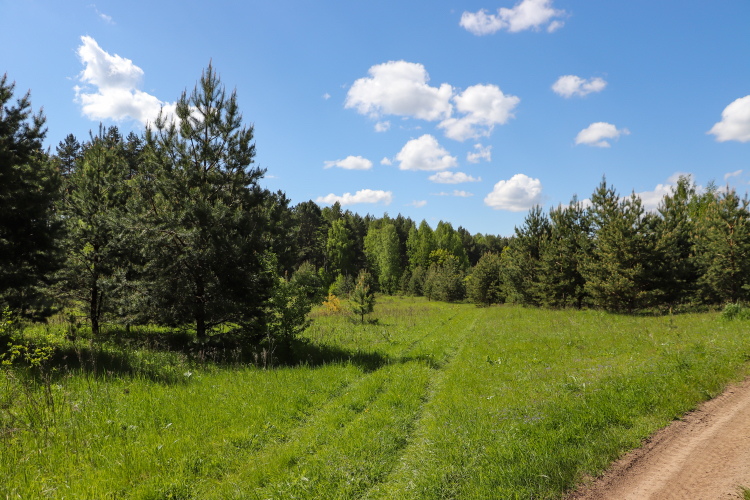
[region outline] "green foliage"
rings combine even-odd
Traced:
[[[540,257],[541,248],[544,241],[550,237],[550,225],[548,217],[543,213],[541,208],[537,205],[529,211],[522,227],[515,229],[515,237],[511,240],[507,249],[503,251],[502,280],[509,300],[520,304],[539,305],[538,290],[541,270]]]
[[[240,324],[246,331],[257,331],[262,323],[265,304],[274,286],[274,273],[265,271],[264,262],[268,244],[268,218],[264,203],[268,195],[257,185],[265,171],[251,167],[255,153],[252,127],[243,126],[235,92],[228,96],[210,64],[191,94],[183,93],[175,108],[179,125],[160,115],[153,128],[147,128],[144,169],[137,176],[138,193],[130,210],[131,237],[143,251],[145,262],[139,307],[147,309],[152,320],[165,325],[193,325],[199,338],[205,337],[211,330],[228,323]]]
[[[350,272],[353,258],[353,242],[350,236],[350,233],[346,226],[345,220],[341,219],[332,222],[331,227],[328,232],[328,237],[326,246],[329,262],[329,270],[336,275]]]
[[[46,119],[42,113],[31,115],[30,91],[11,105],[16,83],[9,83],[5,73],[0,80],[0,215],[0,305],[6,305],[26,316],[44,316],[51,313],[51,304],[44,290],[51,282],[51,275],[61,266],[62,257],[57,241],[60,234],[60,224],[53,211],[54,202],[59,197],[61,176],[42,148],[46,132],[45,123]]]
[[[599,187],[592,196],[591,216],[596,235],[581,264],[581,273],[586,281],[585,290],[595,305],[611,310],[622,310],[631,312],[639,308],[654,304],[659,293],[653,279],[657,274],[659,264],[653,220],[650,216],[645,217],[640,198],[633,194],[627,198],[620,200],[614,188],[608,187],[604,179]]]
[[[486,253],[480,258],[468,279],[466,286],[467,297],[476,304],[489,306],[503,301],[504,297],[500,278],[502,261],[498,254],[490,253]]]
[[[266,319],[267,334],[265,340],[269,352],[273,353],[279,345],[288,349],[292,341],[297,338],[311,324],[307,316],[313,306],[307,295],[307,291],[299,282],[279,278],[276,282],[268,301]]]
[[[426,273],[423,267],[417,266],[413,271],[410,278],[408,286],[408,291],[410,295],[415,296],[423,296],[423,289],[425,281]]]
[[[722,319],[729,320],[739,319],[742,320],[750,320],[750,308],[741,305],[736,303],[727,303],[724,307],[721,314]]]
[[[705,209],[705,215],[699,220],[695,242],[695,260],[700,273],[698,284],[700,299],[710,303],[736,302],[750,298],[750,215],[748,198],[740,199],[734,190],[728,190]]]
[[[393,294],[398,291],[399,281],[401,274],[401,244],[395,226],[390,223],[386,223],[380,228],[371,225],[365,240],[365,251],[372,266],[376,273],[380,290],[387,294]]]
[[[357,279],[357,283],[351,296],[352,311],[356,315],[360,316],[361,323],[364,323],[364,316],[370,313],[374,310],[375,300],[374,295],[370,292],[370,288],[367,283],[368,281],[367,271],[362,271]]]
[[[311,303],[318,303],[323,299],[325,292],[322,281],[313,264],[309,262],[303,262],[297,270],[293,274],[291,279],[295,284],[303,290],[306,296]]]
[[[355,287],[355,282],[351,275],[347,274],[339,274],[336,279],[331,285],[329,289],[328,293],[344,298],[348,297],[353,291]]]
[[[105,139],[106,129],[100,128],[99,135],[88,144],[79,165],[69,171],[64,183],[63,197],[58,204],[58,212],[64,222],[65,232],[63,246],[67,259],[58,277],[63,296],[85,306],[84,313],[88,318],[94,335],[98,335],[100,322],[105,311],[113,311],[115,285],[113,278],[118,267],[128,267],[123,258],[127,254],[126,244],[117,225],[123,213],[128,196],[129,189],[126,182],[127,167],[120,143],[108,144]]]
[[[540,304],[549,307],[558,307],[575,306],[581,309],[585,296],[585,280],[580,272],[579,262],[583,255],[583,248],[587,247],[590,228],[583,204],[574,198],[568,206],[549,210],[550,226],[549,233],[542,238],[539,250],[539,279],[534,285],[536,297]]]

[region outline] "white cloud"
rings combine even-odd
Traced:
[[[664,197],[673,193],[678,181],[681,176],[692,178],[694,174],[682,172],[676,172],[668,177],[666,183],[657,184],[654,190],[650,191],[645,191],[636,193],[641,199],[642,205],[646,211],[652,211],[656,209]],[[701,186],[696,186],[696,191],[700,193],[705,189]]]
[[[463,190],[455,190],[451,193],[444,192],[436,193],[431,193],[431,195],[436,196],[447,196],[466,197],[470,197],[474,196],[473,193],[468,192]]]
[[[328,100],[331,96],[327,93],[326,93],[321,97],[325,100]]]
[[[452,107],[450,100],[454,90],[447,84],[442,84],[439,88],[428,86],[429,76],[423,65],[404,61],[391,61],[378,65],[372,66],[368,72],[370,76],[356,80],[347,93],[345,108],[356,108],[359,113],[376,118],[381,115],[389,115],[410,116],[431,121],[446,118],[451,115]]]
[[[405,205],[406,206],[413,206],[417,208],[420,208],[426,205],[428,201],[424,200],[414,200],[414,201]]]
[[[97,9],[96,5],[92,4],[88,7],[92,7],[100,19],[101,19],[108,24],[112,24],[113,25],[115,24],[111,16],[105,14],[101,12]]]
[[[389,205],[393,199],[392,191],[373,190],[369,189],[364,189],[359,191],[358,191],[353,195],[350,193],[346,193],[342,196],[338,196],[332,193],[324,197],[318,197],[316,200],[317,203],[328,204],[333,204],[338,201],[343,206],[364,203],[372,203],[370,204],[382,203],[385,205]]]
[[[517,174],[507,181],[502,180],[495,184],[493,191],[486,196],[484,200],[485,205],[489,206],[497,210],[505,210],[516,212],[527,210],[541,202],[543,187],[539,179],[533,179],[523,174]]]
[[[429,180],[436,183],[449,184],[454,184],[470,182],[477,182],[481,181],[481,177],[475,178],[462,172],[455,172],[443,171],[430,176]]]
[[[548,27],[547,29],[548,33],[552,33],[563,27],[565,23],[562,21],[556,20],[552,22],[551,22]]]
[[[78,78],[83,82],[97,88],[95,93],[86,93],[87,89],[76,86],[76,99],[82,106],[83,113],[92,120],[112,119],[118,121],[128,118],[139,121],[143,124],[155,119],[163,106],[166,114],[174,114],[175,104],[161,101],[155,97],[138,89],[144,74],[142,69],[134,65],[132,61],[115,54],[114,56],[101,49],[93,38],[86,36],[81,36],[82,44],[76,51],[81,61],[85,66]]]
[[[395,160],[400,162],[399,168],[402,170],[419,170],[436,171],[448,169],[457,166],[457,158],[449,155],[448,151],[441,147],[432,135],[426,134],[417,139],[413,139],[407,142],[400,152],[396,155]]]
[[[489,136],[496,124],[505,124],[509,119],[514,117],[512,112],[521,99],[511,95],[505,95],[496,85],[485,85],[479,84],[468,88],[461,94],[456,95],[453,99],[459,112],[465,113],[465,117],[457,118],[453,117],[443,120],[437,127],[445,129],[445,135],[450,138],[461,141],[482,136]]]
[[[742,174],[743,170],[741,169],[734,172],[724,174],[724,181],[727,181],[729,178],[734,177],[738,177]]]
[[[605,122],[596,122],[579,132],[575,140],[576,145],[581,144],[585,144],[592,146],[608,148],[611,145],[604,139],[618,139],[622,135],[629,135],[630,133],[626,128],[618,129],[613,125]]]
[[[376,123],[375,127],[375,131],[378,132],[384,132],[390,129],[390,121],[380,121]]]
[[[566,98],[569,98],[574,95],[583,96],[593,92],[601,92],[607,85],[606,81],[598,77],[587,80],[574,75],[566,75],[560,77],[551,87],[554,92]]]
[[[492,146],[483,147],[482,144],[475,144],[474,148],[476,149],[476,152],[471,152],[467,153],[467,161],[471,163],[478,163],[482,159],[487,161],[491,161],[491,152]]]
[[[444,129],[447,137],[462,141],[472,137],[489,136],[495,125],[506,123],[513,115],[512,111],[520,101],[518,97],[504,94],[496,85],[474,85],[459,93],[455,93],[453,87],[445,83],[436,88],[428,85],[429,77],[423,65],[404,61],[390,61],[368,69],[369,77],[358,79],[348,91],[345,103],[345,108],[355,108],[359,113],[377,119],[384,115],[398,115],[403,119],[416,118],[428,121],[440,121],[438,127]],[[375,129],[380,132],[388,129],[390,122],[382,121],[375,124]]]
[[[746,142],[750,141],[750,95],[738,99],[729,104],[722,112],[722,120],[714,125],[707,133],[715,135],[718,142],[723,142],[731,140],[735,140],[741,142]]]
[[[480,9],[477,13],[463,12],[459,26],[478,36],[491,34],[504,29],[510,32],[518,32],[530,29],[539,30],[542,25],[546,24],[556,17],[561,17],[565,15],[565,11],[552,8],[552,0],[523,0],[511,8],[499,8],[497,15],[487,13],[486,9]],[[552,32],[562,27],[565,23],[555,20],[548,26],[547,31]]]
[[[381,166],[382,165],[392,165],[392,161],[389,158],[385,157],[380,161]]]
[[[349,170],[368,170],[372,167],[373,163],[369,160],[360,156],[349,156],[343,160],[327,161],[324,162],[324,168],[327,169],[333,167],[338,167]]]

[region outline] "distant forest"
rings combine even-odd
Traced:
[[[364,286],[365,293],[404,294],[446,301],[471,300],[479,305],[513,303],[544,307],[586,307],[625,312],[696,308],[747,301],[750,291],[750,215],[747,198],[711,183],[699,191],[690,177],[682,177],[655,212],[645,212],[638,195],[622,196],[603,179],[586,204],[575,199],[548,212],[534,206],[512,237],[476,234],[441,220],[436,227],[401,216],[361,216],[336,204],[321,209],[313,200],[292,205],[283,191],[273,192],[258,186],[266,171],[254,167],[253,127],[243,123],[234,92],[228,94],[210,65],[192,92],[184,92],[178,103],[174,122],[162,115],[141,134],[122,135],[117,127],[102,127],[83,141],[69,134],[53,151],[44,151],[45,116],[32,113],[29,93],[14,100],[14,85],[3,75],[0,86],[0,306],[10,313],[37,320],[60,311],[77,311],[97,334],[103,322],[125,325],[152,324],[191,329],[200,339],[230,326],[233,333],[253,343],[297,334],[311,305],[333,295],[343,299]]]

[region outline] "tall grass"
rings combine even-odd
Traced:
[[[170,348],[169,332],[142,332],[123,343],[121,333],[98,341],[68,335],[65,324],[27,329],[28,339],[57,336],[57,356],[44,370],[16,367],[0,372],[0,497],[45,498],[557,498],[585,475],[593,475],[649,434],[723,389],[726,383],[745,375],[750,350],[744,321],[720,321],[717,313],[648,317],[620,316],[591,311],[548,311],[510,307],[479,308],[413,299],[381,298],[371,320],[363,325],[345,313],[312,312],[314,321],[286,363],[265,370],[262,362],[232,357],[232,353]]]

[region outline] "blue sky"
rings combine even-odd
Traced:
[[[647,206],[653,208],[678,173],[691,173],[699,185],[728,183],[745,194],[750,178],[750,3],[745,0],[708,2],[672,1],[481,0],[416,2],[147,2],[50,2],[1,0],[0,69],[17,82],[17,95],[31,88],[34,107],[44,106],[49,125],[48,144],[54,146],[70,132],[84,140],[99,122],[138,132],[159,106],[172,104],[186,87],[191,89],[210,59],[228,88],[236,88],[245,120],[255,125],[257,164],[268,169],[267,188],[284,190],[294,203],[311,199],[323,204],[339,199],[361,214],[401,213],[434,225],[441,219],[477,232],[509,235],[535,202],[547,207],[568,202],[573,194],[586,199],[604,175],[623,193],[640,192]]]

